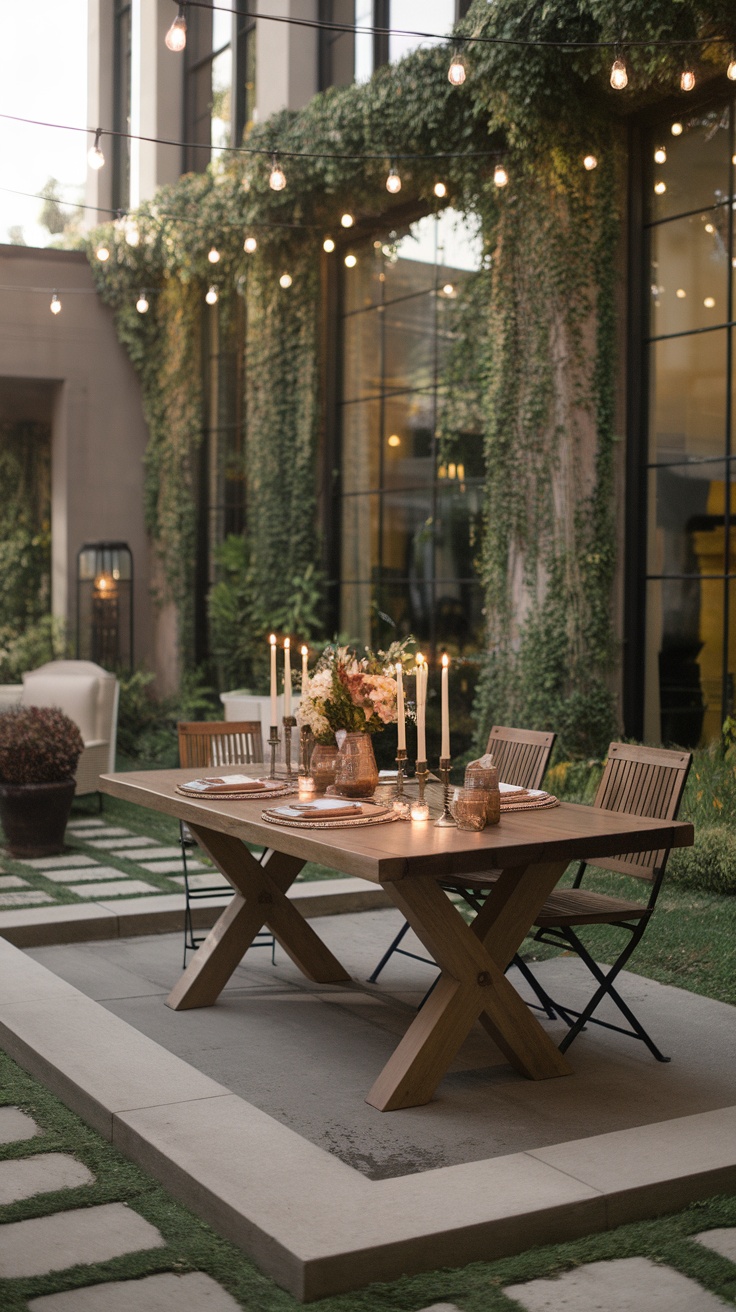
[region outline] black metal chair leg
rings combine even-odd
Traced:
[[[516,953],[507,970],[513,966],[518,969],[538,999],[542,1009],[550,1020],[557,1019],[558,1010],[556,1005],[536,978],[534,974],[520,955]],[[560,1011],[561,1016],[570,1026],[572,1022]]]
[[[375,983],[377,979],[390,958],[397,949],[410,928],[409,922],[405,920],[404,924],[397,934],[387,950],[372,973],[368,978],[367,982]]]
[[[608,973],[604,974],[577,936],[570,930],[566,931],[571,945],[592,974],[599,982],[599,987],[560,1044],[558,1049],[564,1053],[588,1022],[616,1029],[620,1028],[595,1019],[593,1014],[604,997],[608,995],[630,1024],[633,1035],[643,1041],[656,1060],[667,1064],[671,1059],[663,1054],[628,1006],[613,987],[614,981],[632,954],[643,933],[644,924],[633,934],[631,940]]]

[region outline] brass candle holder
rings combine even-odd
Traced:
[[[407,758],[407,754],[406,749],[398,748],[396,756],[397,770],[397,799],[403,798],[404,788],[405,769]]]
[[[276,755],[280,741],[277,724],[270,727],[270,735],[268,741],[270,749],[270,779],[276,779]]]
[[[314,737],[311,730],[308,725],[302,724],[300,731],[300,750],[301,770],[306,777],[310,774],[310,770],[311,756],[314,744]]]
[[[286,773],[286,779],[289,784],[293,783],[293,775],[291,761],[291,739],[292,731],[296,726],[297,722],[295,716],[284,716],[282,720],[284,737],[284,750]]]
[[[436,820],[435,825],[438,827],[456,827],[456,821],[451,813],[449,804],[450,796],[450,775],[452,762],[450,758],[441,757],[439,763],[439,773],[443,788],[443,811],[440,817]]]
[[[418,798],[411,806],[411,820],[416,821],[429,821],[429,808],[425,798],[426,785],[429,774],[427,759],[415,762],[415,772],[419,789]]]

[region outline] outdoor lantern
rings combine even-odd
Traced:
[[[93,661],[107,669],[131,668],[133,663],[133,566],[131,550],[125,542],[98,542],[84,544],[78,554],[77,585],[77,658]]]

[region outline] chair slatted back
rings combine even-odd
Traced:
[[[520,787],[539,789],[557,736],[553,733],[526,730],[502,726],[493,726],[490,732],[486,751],[493,754],[494,764],[498,769],[500,781]]]
[[[676,819],[692,759],[691,753],[614,742],[609,745],[607,762],[594,801],[594,807],[644,817],[662,819]],[[613,858],[597,858],[590,864],[652,881],[664,871],[670,849],[629,854]]]
[[[222,722],[181,722],[177,725],[180,765],[184,767],[221,767],[264,762],[261,721],[226,721]]]

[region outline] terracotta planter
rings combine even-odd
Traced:
[[[309,772],[314,780],[317,793],[322,795],[327,787],[335,783],[336,769],[338,754],[337,744],[333,742],[332,744],[323,744],[317,743],[313,748],[310,760]]]
[[[371,737],[368,733],[346,733],[338,754],[335,781],[336,791],[348,797],[362,798],[371,796],[378,785],[378,772]]]
[[[65,831],[75,791],[75,779],[60,782],[19,785],[0,784],[0,816],[9,854],[20,859],[54,855],[63,851]]]

